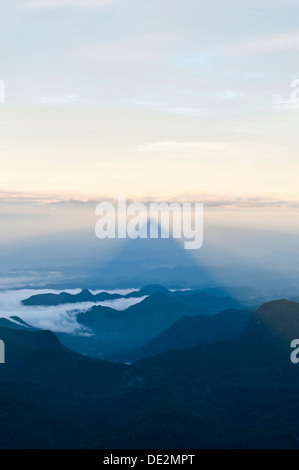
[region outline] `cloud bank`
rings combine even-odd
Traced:
[[[100,305],[113,308],[117,310],[123,310],[141,301],[146,297],[124,299],[123,298],[110,301],[91,303],[93,302],[85,302],[78,304],[67,304],[56,306],[40,307],[22,306],[21,301],[33,295],[45,293],[52,293],[57,294],[63,291],[51,290],[22,289],[22,290],[0,291],[0,317],[8,318],[11,316],[17,316],[27,323],[39,329],[47,329],[56,332],[60,332],[79,335],[88,335],[92,333],[89,330],[78,323],[75,315],[79,312],[86,311],[95,305]],[[80,289],[66,289],[64,291],[73,294],[80,292]],[[132,290],[121,290],[120,293],[132,291]],[[118,290],[108,292],[119,292]]]

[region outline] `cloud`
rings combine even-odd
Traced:
[[[39,98],[37,101],[43,105],[61,105],[76,104],[84,102],[75,94],[63,94],[65,95],[57,96],[44,96]]]
[[[292,110],[292,111],[297,110],[299,109],[299,102],[294,102],[290,99],[286,99],[281,96],[282,95],[277,94],[274,98],[274,107],[275,109],[279,109]]]
[[[105,6],[115,2],[115,0],[32,0],[27,3],[27,8],[32,9],[51,9],[67,7],[76,8],[95,8]]]
[[[199,151],[206,150],[210,151],[222,149],[228,144],[226,143],[204,142],[187,142],[165,141],[161,141],[148,144],[138,146],[136,150],[140,152],[151,153],[170,153],[189,154],[198,153]]]
[[[113,64],[135,64],[146,63],[157,59],[157,55],[148,45],[132,42],[126,42],[118,43],[102,45],[91,46],[84,48],[82,48],[75,52],[74,56],[81,60],[94,63],[97,62],[101,63],[102,62]]]
[[[61,203],[76,205],[74,204],[92,203],[95,202],[91,200],[86,196],[72,195],[68,194],[67,196],[60,193],[53,193],[49,194],[45,193],[39,193],[37,192],[33,193],[17,191],[8,191],[0,189],[0,196],[1,204],[6,203],[22,203],[51,204],[63,204]]]
[[[250,195],[240,196],[232,194],[215,194],[200,193],[196,194],[181,194],[178,199],[183,202],[203,202],[205,208],[242,208],[259,209],[264,208],[283,209],[288,208],[297,210],[299,207],[299,199],[294,197],[283,197],[274,194]]]
[[[61,290],[42,289],[38,290],[32,289],[25,289],[21,290],[12,290],[0,292],[0,316],[7,318],[11,316],[17,316],[27,323],[39,329],[48,329],[54,332],[62,332],[74,334],[86,335],[91,334],[89,330],[78,323],[76,318],[78,311],[86,311],[95,305],[101,305],[113,308],[117,310],[123,310],[143,300],[146,296],[138,298],[133,298],[125,299],[123,298],[112,301],[98,302],[94,303],[90,302],[85,302],[78,304],[67,304],[56,306],[40,307],[22,306],[21,301],[33,295],[45,293],[52,293],[59,294]],[[80,292],[80,289],[67,289],[63,291],[74,294]],[[118,292],[116,289],[110,292]]]
[[[295,31],[290,33],[274,34],[260,37],[256,39],[251,40],[232,47],[224,51],[224,55],[235,56],[243,56],[258,55],[289,51],[299,50],[299,31]]]
[[[142,33],[139,37],[132,40],[124,40],[93,45],[81,48],[74,52],[73,56],[81,60],[88,61],[93,63],[97,62],[101,63],[102,62],[113,64],[136,64],[139,69],[140,63],[152,63],[161,60],[165,46],[167,52],[169,44],[175,43],[180,39],[180,35],[173,33],[160,33]]]
[[[171,114],[175,114],[190,117],[201,117],[207,115],[208,111],[207,108],[186,106],[173,106],[168,104],[164,102],[153,101],[138,99],[128,99],[122,101],[138,106],[143,107],[150,108],[156,111]]]
[[[169,204],[174,202],[183,203],[203,203],[206,209],[212,208],[235,209],[257,209],[257,210],[265,208],[282,209],[299,209],[299,201],[298,197],[291,195],[263,194],[249,194],[242,196],[234,194],[216,194],[204,192],[192,193],[187,193],[186,193],[160,198],[156,196],[151,198],[143,199],[138,199],[145,204],[149,204],[152,202],[164,202]]]
[[[265,207],[299,209],[299,200],[297,194],[281,194],[271,193],[239,195],[232,193],[216,193],[200,192],[196,193],[188,192],[181,194],[171,194],[167,196],[143,194],[131,194],[127,198],[127,203],[136,202],[141,202],[145,204],[152,202],[164,202],[168,203],[177,202],[181,203],[186,202],[203,202],[206,207],[221,207],[225,208],[229,207],[240,208],[260,208]],[[92,209],[92,213],[99,202],[106,201],[117,205],[117,196],[110,196],[103,194],[99,194],[92,199],[84,198],[65,198],[58,195],[54,198],[42,195],[32,195],[19,193],[9,192],[0,192],[0,200],[3,207],[4,204],[14,204],[16,208],[31,203],[33,207],[57,209],[58,207],[76,208],[89,211]],[[138,150],[146,153],[181,152],[187,152],[196,154],[199,150],[206,150],[210,151],[225,148],[226,143],[197,142],[191,143],[166,141],[143,145],[138,147]],[[40,280],[40,272],[31,272],[17,273],[13,272],[11,276],[3,275],[0,278],[0,288],[10,288],[16,286],[15,282],[17,281],[17,287],[21,287],[30,285],[38,287],[42,287],[45,283],[61,280],[65,274],[54,271],[50,271],[43,275],[43,281]],[[123,294],[127,292],[119,292]]]
[[[215,95],[221,99],[226,100],[233,100],[238,98],[244,95],[243,94],[242,92],[241,92],[229,90],[226,91],[220,92]]]

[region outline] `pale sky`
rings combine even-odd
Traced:
[[[67,196],[78,198],[96,198],[104,194],[113,197],[123,193],[140,197],[169,197],[174,199],[191,194],[200,202],[203,193],[214,199],[250,200],[299,201],[298,119],[299,106],[291,102],[291,82],[299,78],[298,55],[299,51],[298,0],[209,0],[74,0],[12,0],[1,5],[0,78],[5,82],[6,100],[0,107],[0,189],[7,198],[10,193]]]

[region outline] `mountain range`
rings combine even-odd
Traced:
[[[127,354],[125,361],[134,362],[139,359],[146,357],[157,355],[166,351],[174,349],[181,349],[207,343],[213,343],[232,338],[242,332],[247,326],[251,313],[247,310],[228,309],[211,316],[200,315],[192,316],[185,316],[181,318],[165,330],[142,347]]]
[[[22,304],[26,306],[55,306],[63,304],[89,302],[95,303],[100,301],[113,300],[124,298],[136,298],[151,295],[157,292],[162,292],[168,295],[176,295],[161,285],[149,285],[137,290],[136,290],[124,295],[116,293],[101,292],[97,294],[93,294],[88,289],[84,289],[77,294],[71,294],[66,292],[62,292],[58,294],[49,293],[34,295],[22,301]]]
[[[193,347],[172,350],[140,360],[130,366],[90,358],[71,351],[60,343],[56,335],[47,331],[29,331],[0,327],[0,337],[5,342],[7,363],[0,366],[0,412],[1,416],[0,447],[5,448],[136,448],[298,448],[299,379],[298,366],[290,362],[290,341],[299,337],[299,304],[285,300],[265,303],[253,313],[245,330],[233,338],[211,344],[199,344]]]
[[[128,351],[142,346],[159,334],[165,329],[170,327],[175,321],[184,316],[205,315],[213,315],[225,309],[241,309],[241,304],[230,296],[216,297],[197,291],[186,291],[174,293],[162,288],[140,302],[121,311],[106,306],[96,305],[86,311],[76,311],[77,322],[90,334],[80,335],[71,335],[60,332],[58,335],[63,344],[78,352],[95,357],[110,359],[115,355],[119,358]]]

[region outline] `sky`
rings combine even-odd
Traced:
[[[200,0],[83,0],[12,0],[1,5],[0,32],[0,78],[5,86],[5,102],[0,105],[0,214],[2,222],[0,241],[30,235],[31,214],[51,214],[50,202],[68,200],[76,204],[128,195],[136,200],[189,200],[206,203],[213,225],[229,218],[236,224],[266,228],[271,217],[271,226],[298,231],[297,217],[299,202],[298,177],[298,128],[299,104],[292,99],[299,76],[298,57],[299,49],[298,0],[211,0],[207,2]],[[49,216],[43,227],[36,228],[35,234],[46,231],[52,220]],[[60,215],[54,225],[64,231],[66,222]],[[74,215],[71,227],[79,226],[81,222]]]
[[[211,1],[185,0],[184,5],[178,0],[68,0],[22,0],[7,2],[1,7],[1,77],[6,87],[6,103],[1,105],[1,173],[0,186],[2,190],[76,195],[123,194],[175,195],[202,192],[227,194],[298,196],[297,174],[298,110],[290,101],[292,80],[299,78],[298,62],[299,40],[298,17],[299,3],[291,0]]]

